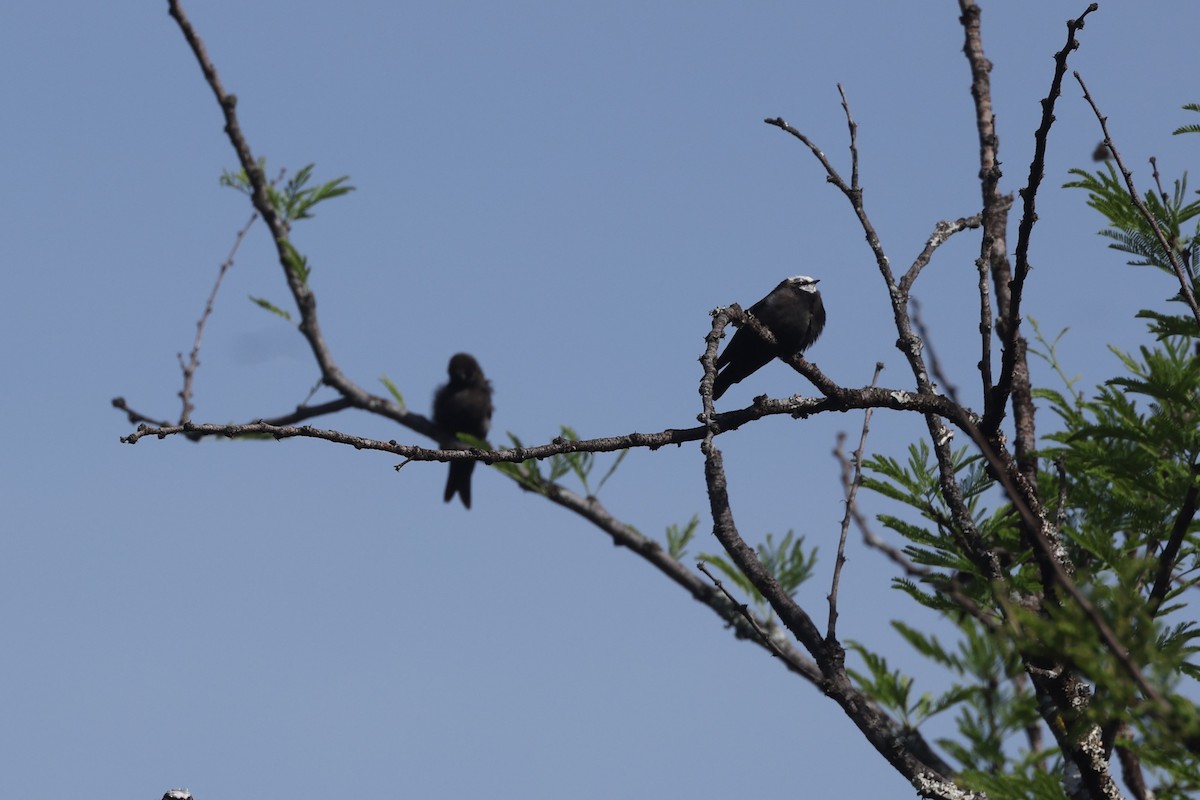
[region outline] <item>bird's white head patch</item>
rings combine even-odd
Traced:
[[[819,281],[819,279],[804,275],[797,275],[787,279],[789,283],[793,284],[798,288],[804,291],[811,292],[817,291],[816,285]]]

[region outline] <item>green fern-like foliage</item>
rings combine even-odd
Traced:
[[[1173,132],[1174,135],[1179,135],[1185,133],[1200,133],[1200,124],[1190,123],[1176,128]],[[1200,112],[1200,104],[1192,103],[1183,105],[1184,110],[1196,112]]]
[[[1124,181],[1111,161],[1094,173],[1079,169],[1069,170],[1077,179],[1065,183],[1064,187],[1084,189],[1089,195],[1088,204],[1108,220],[1108,225],[1099,234],[1111,240],[1110,247],[1133,256],[1128,263],[1135,266],[1153,266],[1175,276],[1170,259],[1154,231],[1136,207],[1129,195]],[[1197,229],[1192,223],[1200,214],[1200,200],[1188,201],[1187,173],[1174,182],[1172,193],[1149,191],[1142,196],[1143,203],[1162,231],[1168,244],[1182,263],[1191,281],[1196,281],[1193,269],[1200,251]]]
[[[789,530],[779,541],[773,534],[767,533],[764,541],[755,548],[760,561],[789,595],[794,596],[799,587],[812,576],[816,563],[816,548],[806,549],[804,537]],[[737,586],[759,609],[766,610],[768,605],[759,591],[732,561],[721,555],[710,553],[701,553],[699,558],[715,567]]]
[[[959,782],[992,798],[1065,798],[1065,762],[1057,741],[1076,741],[1097,729],[1139,762],[1156,798],[1185,798],[1200,792],[1200,690],[1200,626],[1190,605],[1200,578],[1200,527],[1192,510],[1200,490],[1200,331],[1190,309],[1174,313],[1172,307],[1140,311],[1156,341],[1131,353],[1114,350],[1116,375],[1089,391],[1058,362],[1057,339],[1048,342],[1034,324],[1034,353],[1046,360],[1062,385],[1034,390],[1039,409],[1057,417],[1056,431],[1041,441],[1037,487],[1055,534],[1053,545],[1065,551],[1086,605],[1059,596],[1061,585],[1045,581],[1007,498],[972,447],[954,452],[949,476],[942,473],[927,443],[912,444],[902,457],[880,454],[863,460],[862,489],[890,503],[877,520],[912,565],[892,586],[945,621],[938,633],[896,620],[893,627],[912,649],[947,677],[934,693],[861,644],[848,645],[852,680],[909,731],[922,733],[933,716],[952,717],[954,734],[932,742],[958,769]],[[1166,240],[1166,245],[1129,196],[1124,179],[1111,164],[1093,172],[1073,169],[1069,187],[1083,189],[1107,225],[1100,233],[1135,266],[1152,266],[1169,275],[1173,292],[1180,285],[1173,259],[1196,292],[1195,266],[1200,255],[1200,206],[1185,177],[1138,196]],[[1036,694],[1026,672],[1044,663],[1068,671],[1090,689],[1085,703],[1070,708]],[[981,541],[1001,568],[1002,580],[990,581],[969,556]],[[966,501],[967,514],[956,518],[942,496],[949,482]],[[1097,615],[1122,645],[1116,654],[1098,632]],[[1129,662],[1152,691],[1147,693],[1131,674]],[[1200,132],[1200,124],[1179,131]]]

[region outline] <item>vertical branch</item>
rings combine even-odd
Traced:
[[[869,407],[865,410],[859,444],[853,455],[853,476],[844,476],[846,487],[846,507],[843,519],[833,573],[830,592],[828,596],[829,612],[826,639],[831,642],[836,641],[837,601],[841,570],[845,562],[845,548],[858,490],[862,480],[862,461],[869,430],[873,409]],[[877,361],[870,386],[875,387],[884,364]],[[835,451],[835,455],[840,451],[840,447]]]
[[[177,354],[183,376],[183,385],[179,394],[182,406],[180,420],[180,425],[189,422],[194,408],[192,401],[194,376],[199,366],[199,353],[206,325],[214,310],[216,297],[226,274],[233,264],[236,254],[249,231],[260,215],[255,211],[251,215],[245,225],[236,233],[234,242],[226,258],[219,267],[218,274],[201,316],[197,323],[194,341],[187,362],[184,362],[182,353]],[[273,183],[282,180],[285,171],[281,170]]]
[[[999,327],[1003,345],[1001,373],[985,415],[984,429],[990,433],[999,424],[1011,394],[1016,435],[1014,443],[1018,465],[1030,485],[1037,485],[1036,439],[1033,402],[1027,357],[1027,342],[1020,334],[1021,310],[1024,282],[1030,270],[1028,254],[1033,227],[1037,220],[1036,197],[1045,173],[1045,157],[1049,135],[1055,119],[1054,110],[1066,71],[1068,56],[1080,46],[1076,34],[1084,27],[1087,16],[1099,7],[1092,2],[1079,17],[1067,22],[1067,37],[1064,46],[1055,55],[1055,69],[1047,96],[1041,100],[1042,116],[1034,137],[1035,150],[1030,165],[1026,186],[1019,191],[1023,205],[1015,252],[1015,272],[1012,276],[1009,302]]]
[[[857,124],[854,120],[848,105],[848,101],[842,84],[838,82],[837,87],[841,100],[841,104],[847,121],[849,133],[849,148],[851,156],[851,164],[852,170],[850,187],[855,190],[859,189],[859,161],[857,145]]]
[[[975,107],[975,118],[979,143],[979,176],[981,192],[983,231],[979,264],[982,284],[989,274],[994,284],[999,333],[1002,341],[1006,341],[1005,320],[1009,319],[1011,270],[1007,255],[1007,220],[1010,203],[999,193],[999,182],[1002,175],[998,156],[999,144],[991,96],[990,81],[991,64],[984,52],[981,29],[981,11],[975,0],[960,0],[960,22],[964,29],[964,52],[971,70],[971,92]],[[996,393],[992,384],[990,339],[992,330],[992,310],[988,304],[981,307],[981,377],[983,381],[985,430],[992,430],[1003,417],[1004,407],[994,409]],[[989,303],[987,296],[981,296],[981,303]],[[985,422],[995,419],[994,427]]]
[[[199,365],[199,354],[207,322],[213,312],[217,295],[226,274],[231,267],[238,249],[259,215],[254,211],[245,225],[237,232],[229,254],[219,267],[218,273],[200,318],[196,324],[196,332],[188,360],[184,361],[182,353],[177,354],[183,378],[183,384],[179,394],[181,405],[180,425],[190,421],[194,406],[192,402],[194,377]]]
[[[978,273],[978,288],[980,303],[980,314],[979,331],[981,338],[981,355],[979,365],[982,387],[982,395],[985,399],[990,396],[994,385],[993,381],[991,345],[993,328],[992,323],[992,311],[989,284],[989,263],[981,256],[976,262]]]

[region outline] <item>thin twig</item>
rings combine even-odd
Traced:
[[[763,638],[760,627],[751,625],[744,616],[738,604],[719,592],[671,555],[657,542],[617,519],[593,496],[584,497],[555,482],[546,480],[538,484],[537,491],[553,503],[586,519],[611,537],[614,545],[627,548],[639,555],[666,577],[709,608],[734,629],[736,637],[757,643],[779,658],[789,670],[814,684],[820,685],[821,673],[817,666],[785,639]]]
[[[232,246],[226,258],[219,267],[218,273],[202,314],[197,323],[193,346],[186,364],[181,353],[178,357],[183,377],[183,385],[179,394],[182,405],[180,420],[181,424],[190,420],[194,406],[192,402],[194,375],[199,366],[199,353],[206,325],[214,310],[216,297],[226,274],[233,264],[236,253],[259,215],[256,210],[250,216],[245,225],[237,232]],[[276,183],[284,177],[286,171],[282,169],[272,184]]]
[[[850,187],[857,191],[860,187],[859,180],[859,156],[857,146],[857,125],[852,116],[844,88],[842,84],[838,82],[837,89],[841,98],[841,103],[848,126],[849,136],[849,147],[852,169]]]
[[[836,640],[837,606],[838,593],[841,571],[846,561],[845,549],[858,490],[862,477],[862,461],[868,436],[873,409],[865,409],[858,447],[853,455],[853,476],[842,475],[845,486],[845,513],[842,520],[837,552],[834,564],[830,591],[827,597],[829,609],[826,638],[831,641]],[[884,363],[877,361],[870,386],[875,386],[884,367]],[[844,434],[840,434],[835,454],[840,450]]]
[[[544,445],[495,450],[470,457],[488,463],[521,461],[574,452],[605,452],[642,447],[650,449],[703,440],[710,429],[717,435],[735,430],[748,423],[769,416],[809,417],[818,414],[870,408],[883,408],[943,417],[965,432],[979,419],[973,413],[954,404],[948,397],[934,394],[921,394],[885,387],[846,388],[836,385],[814,365],[800,358],[784,360],[830,394],[825,397],[791,397],[779,400],[759,398],[747,408],[713,415],[712,425],[667,429],[653,433],[637,433],[581,440],[559,437]],[[319,429],[287,427],[292,423],[355,406],[347,397],[316,406],[302,406],[287,415],[241,424],[200,424],[172,425],[150,420],[155,426],[143,425],[120,440],[131,445],[146,437],[161,439],[176,435],[221,436],[266,435],[278,438],[308,437],[326,438]],[[354,437],[357,446],[396,453],[420,461],[434,461],[467,458],[470,451],[443,451]],[[127,410],[122,398],[114,400],[115,407]]]
[[[775,642],[761,627],[756,619],[750,612],[747,604],[739,602],[726,588],[722,582],[710,572],[705,562],[699,560],[696,564],[698,570],[708,577],[719,591],[731,602],[754,631],[762,644],[776,656],[783,657]]]
[[[705,475],[713,521],[713,533],[736,565],[765,599],[784,625],[817,662],[823,674],[828,675],[838,671],[840,667],[837,649],[827,646],[811,618],[779,583],[777,579],[762,563],[757,554],[739,534],[734,521],[728,494],[722,454],[715,444],[712,432],[706,430],[702,448],[705,458]]]
[[[159,430],[172,428],[172,424],[168,421],[161,420],[150,417],[130,407],[124,397],[117,396],[111,400],[111,405],[115,408],[125,413],[127,419],[131,424],[138,425],[147,424]]]
[[[1152,176],[1160,197],[1164,206],[1168,205],[1170,201],[1169,195],[1165,191],[1162,185],[1156,157],[1150,156],[1149,161],[1152,167]]]
[[[889,262],[877,233],[865,211],[862,201],[862,189],[856,184],[847,184],[820,148],[802,132],[788,124],[783,118],[766,118],[764,122],[788,133],[805,145],[818,160],[826,171],[827,179],[849,199],[866,237],[868,245],[874,254],[877,266],[880,270],[889,288],[894,288],[895,282]],[[857,151],[855,147],[852,151],[852,178],[857,175]],[[845,104],[849,124],[854,124],[849,116],[849,106]]]
[[[1016,271],[1014,278],[1016,282],[1013,288],[1014,304],[1009,312],[1013,329],[1016,329],[1021,289],[1029,271],[1028,253],[1033,226],[1037,220],[1036,205],[1036,196],[1045,174],[1045,158],[1049,134],[1055,119],[1054,112],[1056,100],[1061,96],[1062,81],[1065,75],[1069,55],[1080,46],[1076,34],[1084,28],[1086,17],[1098,9],[1098,4],[1093,1],[1077,19],[1067,21],[1067,39],[1062,49],[1055,54],[1055,69],[1048,95],[1041,101],[1042,116],[1034,137],[1034,154],[1030,163],[1028,179],[1024,188],[1019,193],[1023,201],[1022,217],[1018,225],[1018,238],[1015,251]]]
[[[959,404],[959,397],[956,385],[951,382],[943,367],[932,343],[932,337],[921,316],[921,303],[915,298],[910,298],[911,314],[914,327],[921,338],[926,357],[932,371],[933,376],[944,392],[954,403]]]
[[[929,264],[936,250],[952,236],[963,230],[980,228],[982,221],[980,215],[975,215],[970,217],[964,217],[953,221],[947,220],[940,221],[936,224],[933,232],[927,240],[925,246],[901,279],[899,285],[901,291],[907,296],[921,271]]]

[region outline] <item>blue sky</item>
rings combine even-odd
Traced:
[[[584,798],[795,794],[856,797],[910,791],[834,706],[597,531],[485,469],[476,473],[474,511],[441,504],[444,464],[391,469],[396,459],[320,443],[117,442],[130,426],[108,403],[118,395],[152,416],[178,417],[178,352],[190,349],[196,318],[249,204],[216,181],[234,162],[215,103],[164,4],[68,2],[8,9],[0,33],[5,102],[4,291],[0,296],[8,428],[3,458],[0,597],[4,626],[0,797],[36,797],[84,786],[93,798],[157,798],[169,786],[190,786],[197,798],[354,796]],[[939,219],[971,215],[978,207],[976,140],[955,4],[340,3],[213,0],[186,6],[238,107],[247,139],[272,170],[315,162],[319,178],[349,175],[357,190],[296,226],[294,242],[310,259],[325,335],[348,376],[376,392],[385,373],[424,411],[453,351],[473,351],[496,386],[495,430],[540,443],[569,423],[584,437],[690,426],[698,410],[699,357],[713,306],[753,302],[791,273],[821,277],[830,323],[810,357],[836,380],[862,386],[882,359],[886,385],[908,386],[877,271],[848,207],[801,145],[761,121],[779,115],[807,133],[848,173],[845,128],[835,84],[844,84],[858,123],[866,204],[895,265],[907,265]],[[1093,385],[1118,368],[1107,344],[1130,349],[1148,340],[1134,313],[1172,293],[1165,280],[1108,251],[1081,193],[1058,188],[1101,138],[1075,84],[1067,83],[1050,145],[1025,309],[1051,333],[1070,327],[1060,350],[1068,372]],[[1200,139],[1169,136],[1195,98],[1196,53],[1176,40],[1200,21],[1194,2],[1101,3],[1074,57],[1143,188],[1152,154],[1166,177],[1187,169]],[[194,420],[243,421],[284,412],[303,400],[317,376],[298,334],[245,298],[288,302],[266,235],[254,230],[227,279],[204,341]],[[843,415],[801,423],[775,418],[722,438],[739,527],[750,540],[795,529],[826,556],[800,600],[822,620],[841,507],[833,438],[862,420]],[[984,6],[1007,191],[1022,184],[1064,21],[1086,5],[1024,1]],[[701,456],[696,447],[632,454],[600,495],[611,511],[651,536],[706,510]],[[942,250],[916,287],[939,353],[968,397],[972,396],[975,237],[965,233]],[[919,689],[937,691],[939,677],[902,649],[887,620],[924,621],[887,588],[891,567],[853,540],[843,581],[840,630],[918,675]],[[728,392],[724,408],[809,389],[777,363]],[[350,413],[319,423],[366,436],[425,443],[381,419]],[[871,448],[900,455],[919,421],[878,415]],[[691,552],[718,547],[703,530]]]

